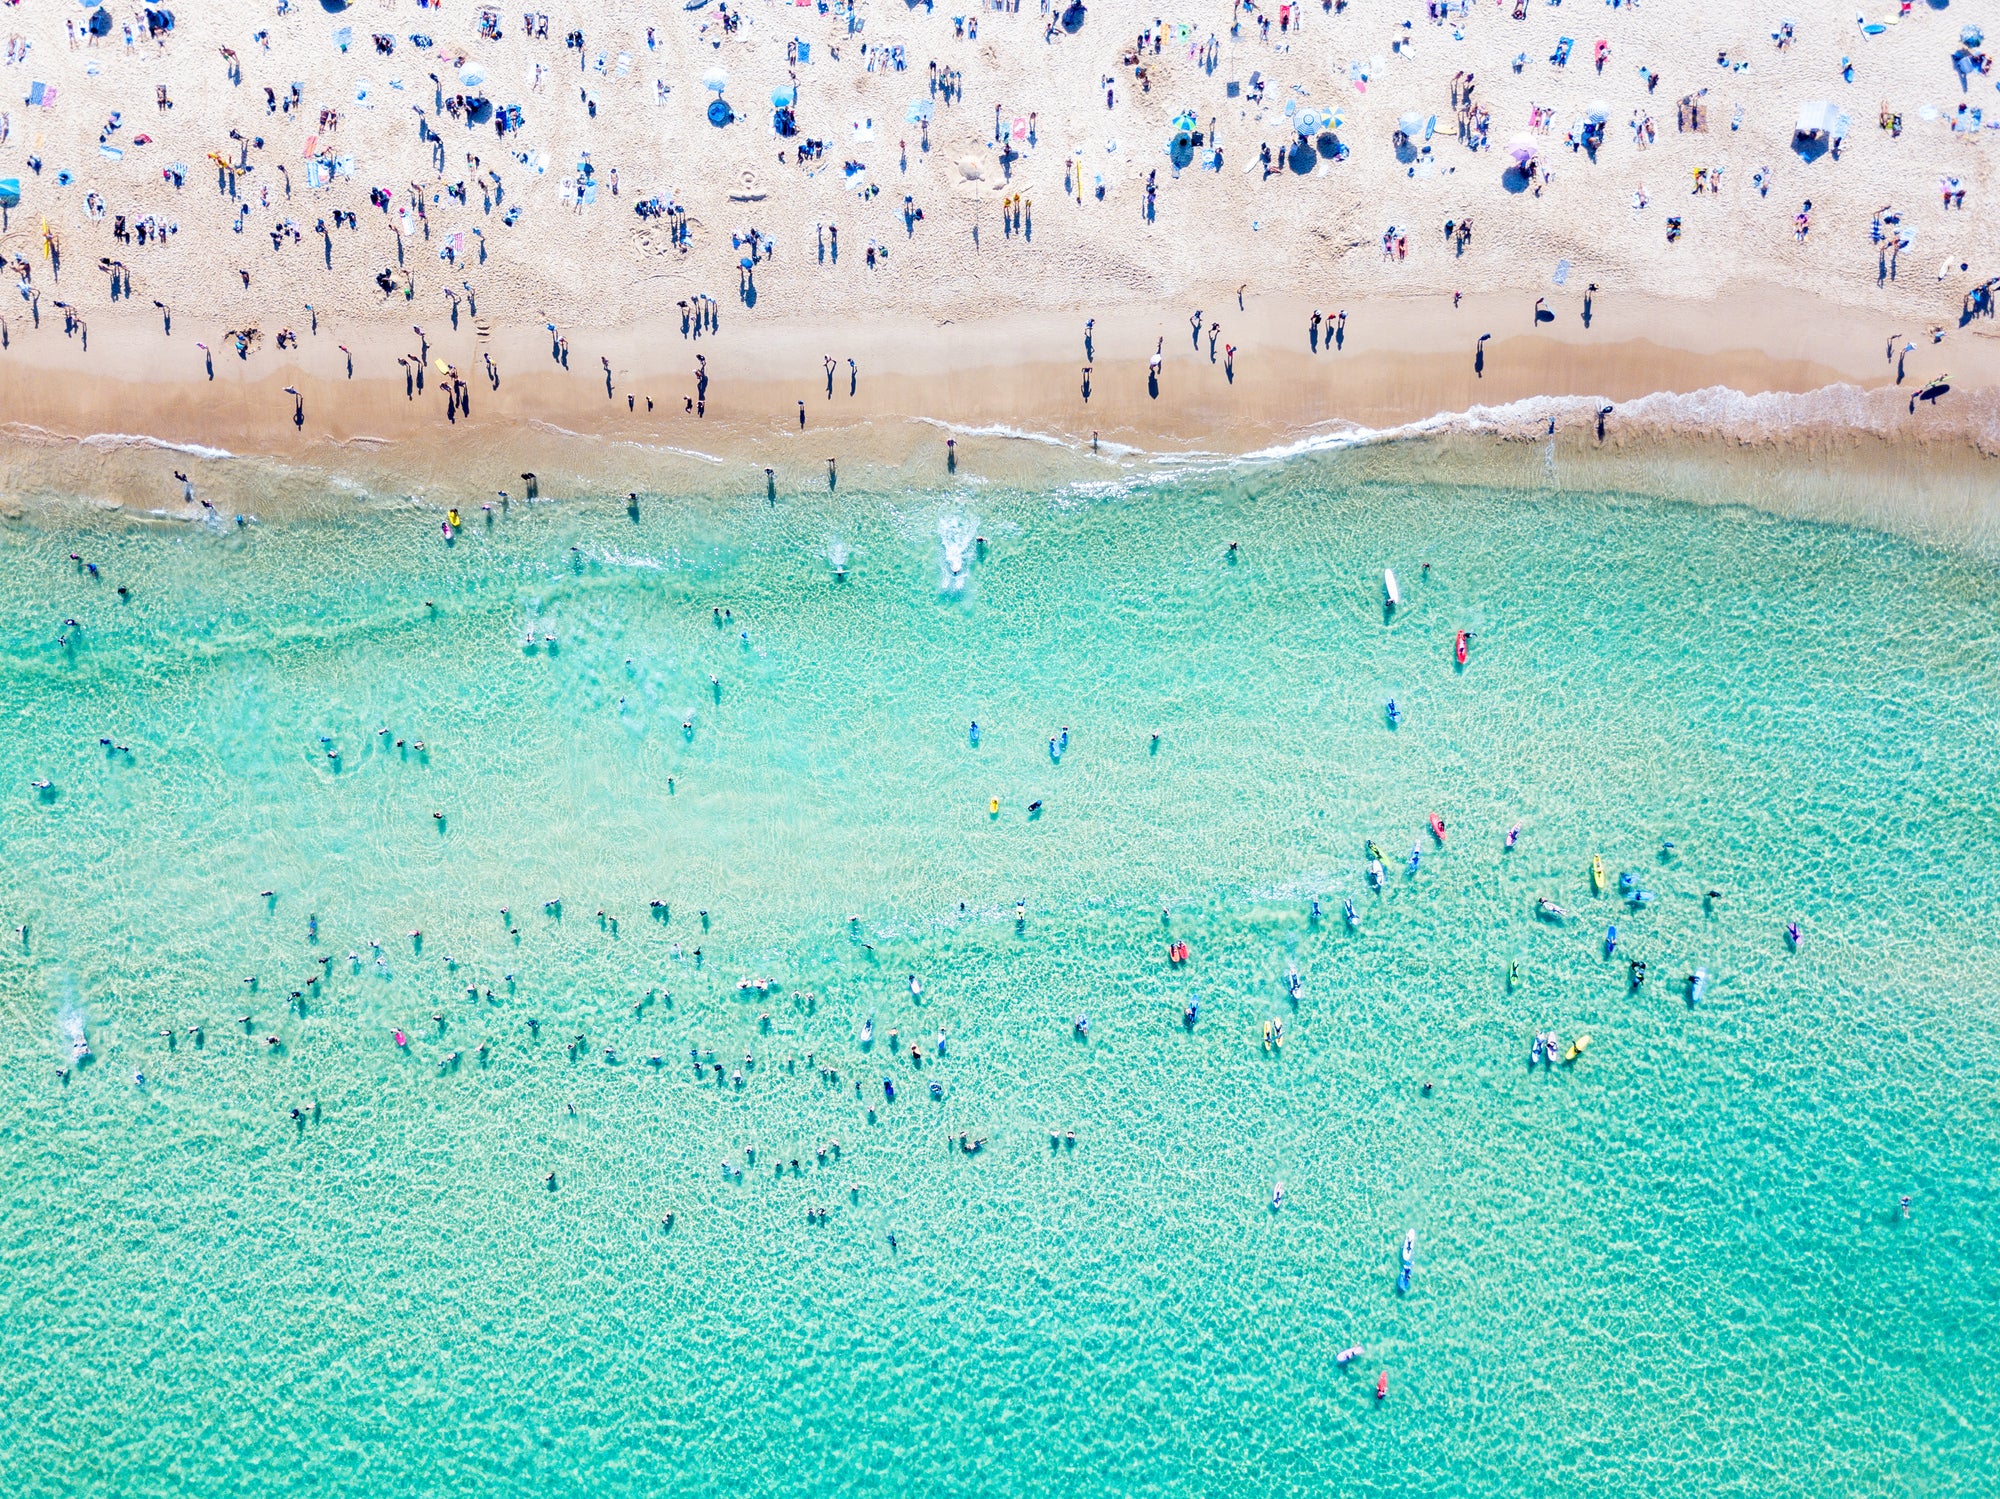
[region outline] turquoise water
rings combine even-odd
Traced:
[[[942,493],[517,509],[444,547],[433,516],[408,511],[291,528],[0,530],[1,1152],[0,1491],[17,1494],[572,1492],[1840,1494],[1966,1493],[1992,1480],[2000,1346],[1992,1186],[2000,946],[1993,890],[2000,579],[1991,565],[1868,533],[1624,497],[1404,488],[1312,464],[1125,495]],[[1538,1030],[1592,1038],[1575,1065],[1528,1066]],[[1386,853],[1386,889],[1364,884],[1367,839]],[[1657,898],[1634,911],[1616,899],[1626,870]],[[1405,607],[1384,618],[1382,567],[1403,579]],[[1415,1276],[1398,1294],[1398,1244],[1415,1229]]]

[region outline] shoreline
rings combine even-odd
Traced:
[[[218,358],[213,382],[161,367],[161,352],[201,357],[188,341],[135,317],[105,329],[91,355],[40,362],[51,341],[0,365],[0,503],[11,517],[77,500],[150,518],[205,515],[181,500],[180,470],[218,511],[277,522],[387,500],[468,509],[536,471],[543,496],[746,491],[823,489],[831,456],[843,485],[1132,483],[1227,466],[1328,452],[1401,447],[1544,441],[1551,418],[1570,470],[1606,474],[1621,488],[1655,489],[1678,461],[1709,454],[1758,477],[1742,502],[1990,550],[2000,549],[2000,523],[1977,493],[2000,454],[2000,338],[1975,322],[1944,348],[1920,347],[1899,387],[1869,318],[1768,287],[1700,304],[1599,296],[1586,325],[1578,292],[1546,323],[1519,292],[1354,301],[1340,349],[1309,348],[1310,304],[1296,298],[1223,295],[1234,368],[1148,307],[1112,308],[1096,319],[1090,399],[1082,398],[1082,320],[1069,314],[1020,314],[977,323],[813,324],[770,322],[688,338],[674,321],[573,338],[567,373],[552,361],[544,329],[484,325],[437,337],[423,393],[407,385],[394,343],[353,344],[355,378],[330,338],[311,339],[273,370]],[[468,383],[469,414],[447,421],[438,361],[454,364]],[[709,371],[705,420],[684,413],[697,354]],[[1910,397],[1949,360],[1952,387],[1911,413]],[[1147,361],[1159,339],[1166,343],[1157,396],[1148,389]],[[829,400],[820,351],[841,351]],[[306,422],[295,429],[289,385],[300,391]],[[481,372],[488,355],[500,377],[495,390]],[[851,395],[846,350],[859,360]]]

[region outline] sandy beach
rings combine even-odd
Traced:
[[[220,509],[251,508],[256,487],[203,450],[298,465],[444,506],[490,497],[543,469],[615,491],[748,464],[788,486],[825,479],[826,463],[929,471],[1010,439],[1158,456],[1250,453],[1411,429],[1622,442],[1917,443],[1974,458],[2000,453],[2000,347],[1985,208],[2000,101],[1959,10],[1919,5],[1870,34],[1830,4],[1791,19],[1705,21],[1697,42],[1677,6],[1522,6],[1206,8],[1184,20],[1112,3],[1045,12],[613,6],[581,14],[297,1],[200,15],[18,14],[7,55],[24,104],[10,104],[0,169],[20,179],[3,244],[19,279],[0,360],[8,493],[77,492],[150,511],[182,500],[181,471]],[[579,439],[613,440],[599,461],[576,455]]]
[[[2000,341],[1993,5],[1953,0],[1698,7],[1683,0],[1203,0],[1164,14],[1142,0],[614,0],[544,11],[461,0],[10,0],[0,18],[0,703],[0,1065],[1,1499],[912,1494],[941,1499],[1434,1494],[1675,1499],[1989,1492],[2000,1466],[2000,1239],[1992,1230],[2000,1003],[1993,790],[2000,776]]]

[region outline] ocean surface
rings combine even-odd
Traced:
[[[1964,1495],[2000,1478],[1996,1076],[2000,1078],[2000,577],[1992,563],[1868,532],[1627,496],[1362,483],[1332,460],[1143,487],[1027,493],[992,486],[476,510],[450,546],[429,510],[243,528],[20,521],[0,530],[0,1418],[6,1495],[839,1494]],[[1572,1062],[1530,1064],[1537,1033],[1589,1044]]]

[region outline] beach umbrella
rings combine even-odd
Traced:
[[[1317,134],[1320,126],[1320,120],[1317,114],[1311,111],[1302,111],[1295,117],[1294,124],[1299,136],[1308,137]]]
[[[1423,131],[1424,116],[1414,111],[1409,111],[1400,116],[1398,122],[1398,130],[1406,136],[1414,138]]]
[[[1977,47],[1984,41],[1982,29],[1976,25],[1968,25],[1961,30],[1961,42],[1968,47]]]
[[[1535,157],[1537,150],[1536,142],[1528,135],[1518,135],[1510,142],[1507,149],[1508,153],[1517,164],[1523,166]]]
[[[789,85],[780,85],[772,90],[771,101],[774,108],[783,108],[790,107],[795,101],[795,90]]]
[[[705,87],[711,91],[720,94],[725,89],[727,82],[727,74],[725,69],[717,68],[704,73],[702,81]]]
[[[475,65],[466,68],[460,73],[459,78],[462,85],[469,88],[475,88],[487,81],[484,70]]]
[[[20,184],[18,178],[0,179],[0,207],[18,207],[21,200]]]
[[[108,11],[101,6],[89,16],[88,27],[91,36],[107,36],[112,26],[112,19]]]
[[[1197,118],[1193,111],[1183,111],[1174,117],[1172,123],[1173,129],[1177,132],[1192,132],[1197,128],[1198,122]]]
[[[726,101],[718,97],[710,103],[707,109],[707,117],[711,125],[719,127],[726,126],[733,118],[733,111]]]
[[[1605,124],[1608,120],[1608,103],[1600,99],[1592,102],[1587,111],[1586,118],[1591,124]]]

